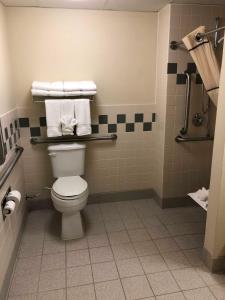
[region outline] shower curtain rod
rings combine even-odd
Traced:
[[[213,29],[205,33],[200,33],[200,32],[196,34],[195,38],[198,42],[202,41],[204,37],[211,34],[225,29],[225,26],[221,27],[218,28],[214,29]],[[171,41],[170,43],[170,47],[172,50],[176,50],[180,45],[184,45],[183,41]]]

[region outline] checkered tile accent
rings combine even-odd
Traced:
[[[176,84],[178,85],[182,85],[186,84],[186,76],[182,73],[178,73],[178,64],[176,63],[168,63],[167,66],[167,74],[172,74],[176,75]],[[195,63],[187,63],[187,66],[185,70],[189,70],[187,71],[191,73],[191,74],[195,74],[195,83],[198,84],[202,84],[202,80],[200,75],[197,71],[197,68]]]
[[[128,118],[126,114],[117,114],[113,116],[115,121],[109,124],[109,115],[106,114],[102,115],[98,115],[96,123],[92,124],[92,134],[98,134],[101,130],[101,126],[107,126],[108,133],[117,133],[118,129],[118,126],[123,126],[125,132],[129,133],[137,131],[138,125],[138,124],[142,124],[142,131],[150,132],[154,129],[152,124],[156,122],[156,113],[143,113],[137,112],[139,113],[134,113],[133,117]],[[38,125],[32,126],[30,119],[27,117],[23,117],[19,118],[19,124],[20,128],[29,128],[30,132],[30,136],[37,137],[42,135],[42,127],[46,127],[46,117],[42,116],[38,118]]]
[[[6,154],[10,151],[20,138],[20,133],[19,124],[17,119],[13,119],[15,120],[11,120],[11,121],[8,125],[3,128],[2,129],[3,132],[4,148]]]

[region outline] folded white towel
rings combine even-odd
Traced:
[[[193,193],[190,193],[188,194],[191,198],[196,199],[200,201],[207,202],[209,195],[209,190],[206,190],[203,186],[202,189],[200,189]]]
[[[74,104],[75,100],[61,100],[61,119],[60,119],[62,127],[62,135],[73,135],[74,133],[74,127],[76,124],[77,123],[75,117],[74,108],[75,110]]]
[[[81,96],[88,96],[95,95],[96,93],[96,91],[73,91],[69,92],[57,91],[50,91],[42,90],[32,89],[31,91],[33,96],[37,96],[54,97],[64,97]]]
[[[61,103],[60,105],[61,100],[45,100],[46,115],[47,127],[47,136],[49,137],[53,137],[62,136],[61,125],[60,118],[61,120]]]
[[[32,84],[32,89],[38,90],[55,91],[63,91],[63,83],[62,81],[52,82],[46,82],[34,81]]]
[[[65,92],[76,91],[96,91],[96,84],[92,81],[66,81],[62,84],[64,85],[63,89]]]
[[[78,99],[74,102],[75,104],[75,115],[77,122],[76,132],[78,136],[88,135],[91,134],[92,130],[91,129],[91,124],[90,105],[90,100],[88,99]]]

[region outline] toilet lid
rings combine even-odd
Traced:
[[[72,176],[68,177],[61,177],[56,180],[52,187],[54,192],[63,197],[70,197],[79,195],[83,193],[87,188],[87,182],[79,176]]]

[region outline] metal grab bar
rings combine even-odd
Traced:
[[[105,136],[95,136],[77,137],[78,136],[72,137],[64,137],[42,138],[34,137],[30,138],[30,143],[34,145],[39,144],[58,143],[62,143],[81,142],[97,141],[104,140],[115,140],[117,139],[117,135],[115,134],[111,134],[113,135]]]
[[[0,190],[8,178],[15,166],[17,162],[22,154],[24,150],[24,148],[17,145],[15,149],[15,156],[8,162],[0,175]]]
[[[189,122],[190,103],[191,91],[191,75],[187,72],[189,71],[185,71],[184,74],[185,74],[187,79],[186,92],[186,96],[185,113],[184,126],[180,131],[181,134],[183,135],[187,134],[188,130]]]
[[[185,137],[178,135],[177,137],[176,135],[175,141],[178,143],[187,142],[191,142],[206,141],[212,141],[215,139],[212,137],[208,136],[192,137]]]

